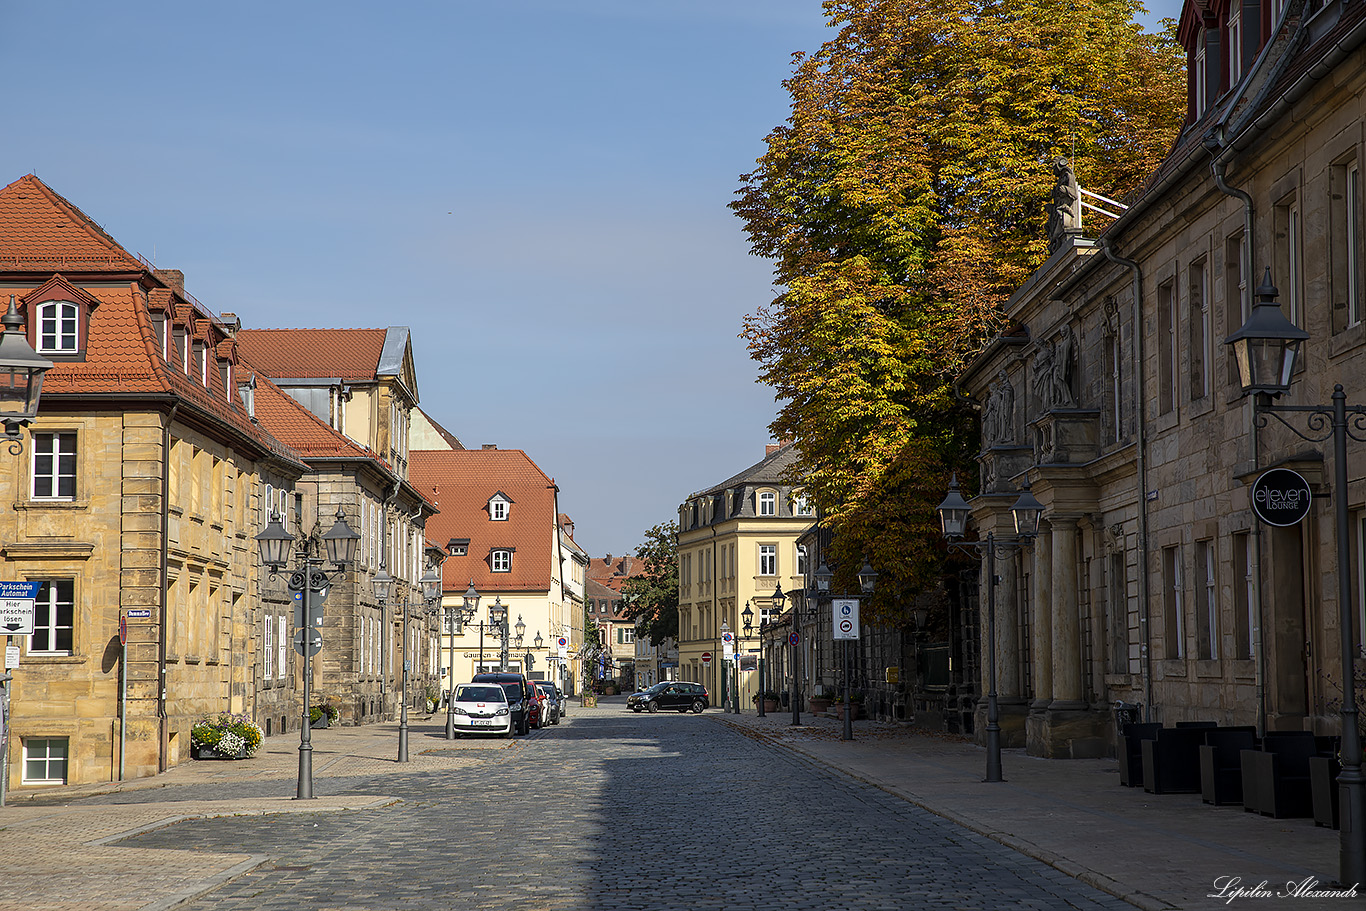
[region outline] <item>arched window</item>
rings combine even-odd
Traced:
[[[40,304],[37,309],[38,338],[37,351],[44,354],[76,354],[79,350],[79,310],[76,304],[62,301],[53,301]]]

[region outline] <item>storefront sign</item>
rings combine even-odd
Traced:
[[[1312,493],[1306,480],[1295,471],[1285,468],[1275,468],[1265,472],[1253,482],[1250,495],[1253,510],[1260,520],[1272,526],[1286,527],[1296,525],[1307,516],[1312,502]]]

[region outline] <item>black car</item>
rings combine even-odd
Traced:
[[[705,687],[700,684],[678,681],[664,681],[628,697],[626,706],[635,712],[647,711],[653,713],[662,709],[700,713],[710,706],[709,694]]]
[[[502,686],[506,693],[514,728],[517,733],[523,735],[528,734],[532,724],[531,708],[535,700],[533,693],[534,684],[520,673],[506,673],[491,672],[476,674],[472,678],[473,683],[496,683]]]

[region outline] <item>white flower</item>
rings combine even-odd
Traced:
[[[225,731],[218,743],[214,748],[216,752],[228,756],[240,756],[246,745],[245,740],[237,734],[231,731]]]

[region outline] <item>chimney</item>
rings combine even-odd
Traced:
[[[497,445],[493,444],[485,443],[487,444],[482,444],[481,449],[486,451],[497,450]]]
[[[609,553],[605,556],[604,561],[605,565],[610,567],[612,560],[612,555]]]
[[[234,313],[225,311],[220,314],[220,321],[224,330],[226,335],[230,338],[235,337],[236,332],[240,330],[241,326],[241,319]]]
[[[168,269],[158,269],[153,271],[154,276],[178,295],[183,297],[185,292],[184,287],[184,274],[182,270]]]
[[[765,457],[771,456],[781,448],[781,444],[766,444],[766,448]]]

